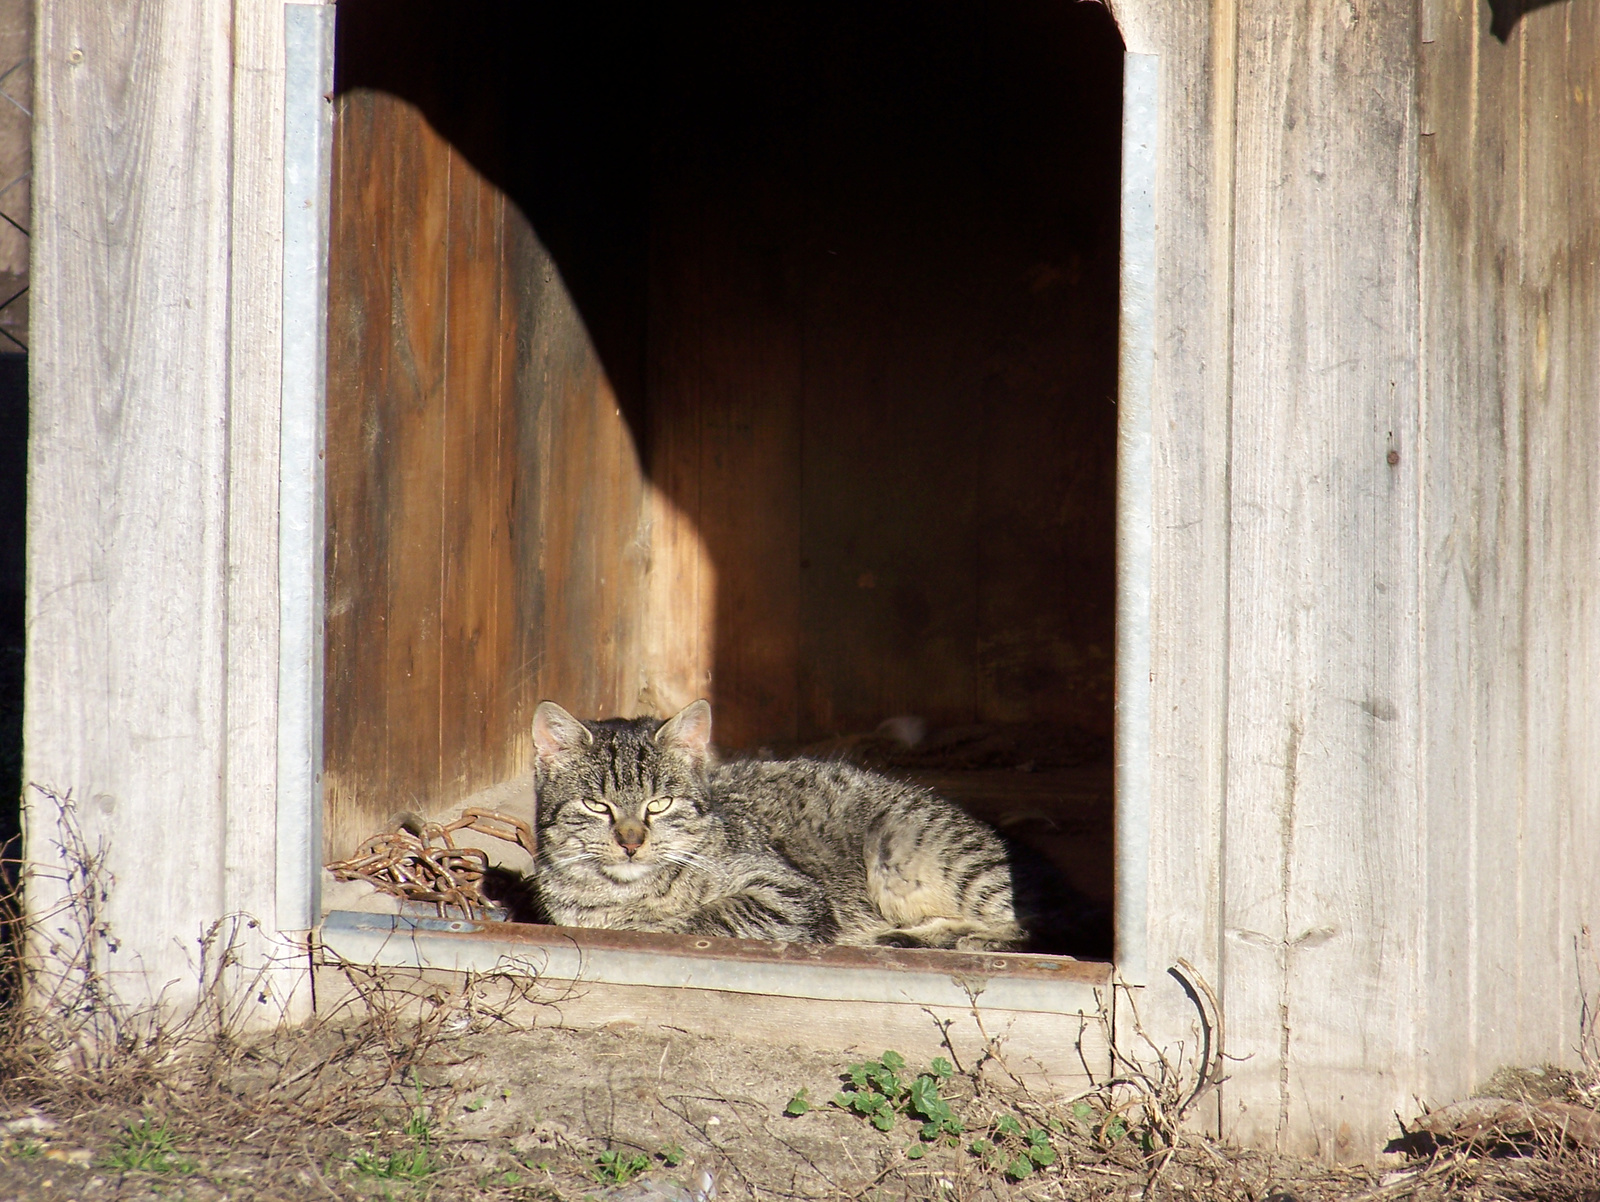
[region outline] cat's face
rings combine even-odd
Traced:
[[[693,863],[710,822],[705,805],[704,772],[709,754],[710,707],[698,701],[667,722],[645,719],[581,722],[551,702],[542,702],[535,714],[537,813],[541,871],[572,877],[603,877],[615,884],[632,884],[663,870],[673,871]]]

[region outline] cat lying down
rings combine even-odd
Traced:
[[[558,925],[725,936],[793,942],[995,950],[1036,948],[1102,955],[1104,915],[1055,878],[1050,865],[932,791],[841,762],[807,759],[718,761],[711,747],[711,707],[702,699],[665,722],[650,718],[580,721],[552,702],[540,703],[533,721],[538,847],[531,883],[540,917]]]

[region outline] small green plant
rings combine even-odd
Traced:
[[[1012,1114],[1000,1114],[991,1125],[988,1136],[975,1139],[969,1146],[969,1152],[991,1168],[1017,1182],[1028,1177],[1038,1170],[1057,1163],[1058,1157],[1047,1129],[1025,1124]]]
[[[44,1145],[39,1141],[29,1138],[23,1138],[9,1143],[5,1150],[5,1156],[28,1160],[35,1159],[43,1155]]]
[[[674,1142],[663,1147],[658,1153],[659,1157],[668,1168],[675,1168],[682,1164],[687,1157],[687,1153],[680,1143]]]
[[[613,1149],[600,1153],[591,1172],[595,1179],[603,1184],[625,1184],[650,1167],[650,1159],[642,1154]]]
[[[417,1105],[399,1133],[410,1142],[410,1147],[386,1152],[377,1149],[357,1151],[350,1156],[350,1164],[357,1175],[366,1179],[385,1180],[418,1181],[432,1174],[439,1166],[433,1157],[431,1149],[431,1123],[426,1109],[421,1103],[421,1090],[419,1085]]]
[[[932,1060],[928,1071],[907,1079],[905,1059],[890,1049],[877,1059],[849,1065],[842,1077],[848,1087],[837,1092],[832,1100],[835,1105],[857,1114],[884,1132],[892,1130],[899,1115],[904,1115],[919,1123],[919,1135],[924,1142],[951,1141],[963,1132],[963,1126],[948,1101],[941,1096],[941,1088],[954,1073],[953,1065],[941,1057]],[[805,1113],[793,1109],[797,1101],[806,1103],[803,1089],[790,1104],[789,1113]]]
[[[436,1168],[429,1151],[425,1146],[385,1153],[375,1151],[358,1150],[350,1156],[350,1162],[357,1175],[364,1178],[379,1180],[419,1180],[431,1174]]]
[[[424,1146],[431,1144],[431,1123],[425,1110],[419,1107],[413,1113],[401,1130],[402,1135],[412,1139],[414,1143]]]
[[[125,1173],[139,1171],[147,1172],[188,1174],[195,1171],[196,1166],[193,1160],[177,1154],[172,1133],[165,1122],[153,1123],[148,1120],[143,1120],[125,1126],[112,1149],[101,1161],[102,1167]]]

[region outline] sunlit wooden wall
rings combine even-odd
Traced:
[[[703,694],[714,700],[719,743],[737,748],[860,731],[901,712],[944,723],[1036,720],[1109,733],[1120,45],[1105,11],[1022,4],[1003,22],[948,4],[810,24],[775,6],[670,35],[666,50],[644,54],[634,82],[588,95],[571,64],[532,90],[493,60],[458,78],[471,47],[362,44],[363,7],[341,7],[330,289],[326,783],[330,851],[366,834],[398,809],[445,807],[522,769],[531,706],[547,696],[584,715],[665,713]],[[578,59],[614,42],[581,25],[559,30]]]

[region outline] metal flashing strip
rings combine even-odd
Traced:
[[[280,637],[278,717],[276,863],[276,926],[285,931],[310,930],[319,911],[322,792],[320,788],[323,661],[324,485],[322,461],[324,438],[328,241],[331,160],[334,6],[285,4],[285,134],[283,188],[282,374],[280,445],[279,541]]]
[[[1111,980],[1108,965],[1051,957],[763,944],[752,941],[567,929],[336,911],[326,916],[318,941],[325,954],[354,964],[481,973],[510,970],[553,981],[701,989],[755,995],[839,1001],[914,1004],[1056,1014],[1099,1014],[1099,993]]]
[[[1115,963],[1120,979],[1135,986],[1146,982],[1151,767],[1150,758],[1150,608],[1152,521],[1151,397],[1154,365],[1155,226],[1156,147],[1159,113],[1159,57],[1129,53],[1124,58],[1116,523],[1115,880]]]

